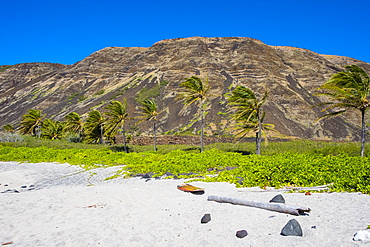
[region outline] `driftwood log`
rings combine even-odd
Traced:
[[[306,212],[310,212],[310,208],[306,207],[297,206],[281,204],[271,203],[266,203],[247,200],[234,198],[226,197],[222,197],[216,196],[210,195],[212,196],[208,196],[208,201],[213,201],[223,203],[228,203],[236,205],[240,205],[259,208],[268,210],[273,211],[290,214],[295,215],[300,215],[305,213]]]

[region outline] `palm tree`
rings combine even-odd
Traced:
[[[10,124],[7,124],[3,126],[4,131],[8,133],[14,133],[15,131],[15,127],[14,126]]]
[[[327,107],[321,111],[325,112],[333,109],[334,111],[329,112],[322,116],[317,121],[337,116],[343,114],[349,109],[358,109],[361,113],[361,156],[364,156],[365,146],[365,133],[366,135],[365,114],[369,104],[368,98],[370,91],[370,82],[369,77],[363,69],[356,65],[349,65],[345,67],[345,71],[337,73],[331,76],[319,89],[323,90],[323,92],[317,95],[327,96],[330,101],[317,104],[320,105],[326,105]]]
[[[104,142],[103,136],[104,132],[104,126],[105,120],[101,113],[97,110],[91,110],[93,111],[89,112],[88,117],[85,124],[86,138],[89,143],[98,143],[103,144]]]
[[[40,136],[40,129],[41,127],[46,114],[42,114],[41,110],[30,109],[26,115],[25,113],[22,117],[20,130],[21,134],[30,134],[34,136],[38,135],[39,138]]]
[[[262,135],[264,133],[263,129],[270,130],[274,127],[272,124],[263,124],[265,113],[262,109],[263,104],[265,103],[268,95],[267,88],[264,93],[264,94],[260,100],[255,96],[254,92],[244,86],[237,86],[228,96],[228,104],[231,108],[230,111],[234,113],[232,113],[232,118],[236,123],[235,129],[238,131],[236,135],[237,137],[242,138],[247,135],[251,131],[256,131],[256,154],[260,154],[261,147]]]
[[[78,135],[79,141],[80,143],[82,138],[82,133],[84,129],[84,123],[81,118],[79,114],[75,112],[68,113],[65,117],[67,120],[65,129],[68,131],[79,134]]]
[[[209,88],[208,77],[206,79],[204,83],[199,77],[193,76],[190,78],[186,78],[185,81],[180,84],[181,89],[179,90],[178,99],[181,103],[182,101],[184,105],[179,114],[184,114],[186,109],[190,106],[198,102],[198,108],[200,112],[201,124],[201,133],[200,140],[201,144],[200,147],[200,151],[203,152],[204,146],[204,121],[205,109],[207,105],[207,102],[210,96],[208,92],[210,87]]]
[[[66,124],[65,122],[58,121],[54,121],[50,119],[45,119],[42,126],[42,136],[48,139],[54,140],[57,139],[61,139],[63,136],[64,138],[64,128]]]
[[[124,128],[125,123],[128,118],[127,107],[127,101],[128,100],[124,99],[123,104],[119,101],[113,101],[105,108],[108,110],[105,114],[108,116],[107,125],[108,132],[108,136],[114,136],[117,132],[118,130],[121,131],[123,137],[124,145],[124,150],[127,154],[128,150],[127,149],[126,138]]]
[[[158,108],[156,102],[153,100],[149,99],[145,99],[141,104],[140,111],[141,116],[137,117],[143,119],[138,122],[139,123],[140,123],[144,121],[153,121],[153,125],[154,143],[154,151],[157,151],[156,146],[156,128],[157,116],[163,112],[163,110],[158,112],[157,109]]]

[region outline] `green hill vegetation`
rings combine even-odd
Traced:
[[[36,162],[56,162],[77,165],[88,170],[100,167],[124,165],[125,166],[110,178],[126,178],[140,174],[150,174],[154,177],[168,174],[167,179],[176,177],[194,179],[209,182],[228,182],[240,187],[258,186],[262,188],[267,187],[309,187],[329,184],[330,191],[338,191],[359,192],[370,194],[370,158],[358,156],[359,143],[339,143],[307,141],[303,140],[272,143],[262,151],[262,155],[252,154],[255,147],[253,143],[241,143],[237,144],[225,143],[206,145],[204,152],[199,153],[199,147],[190,145],[158,145],[158,151],[154,153],[151,146],[136,146],[128,145],[129,153],[122,152],[123,147],[74,143],[57,140],[45,140],[32,137],[28,137],[22,142],[2,143],[0,147],[0,161]]]

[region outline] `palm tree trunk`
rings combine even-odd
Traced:
[[[262,130],[260,116],[259,112],[257,113],[258,123],[258,129],[256,135],[256,154],[260,155],[261,145],[261,140]]]
[[[156,123],[155,120],[153,125],[154,139],[154,151],[157,151],[156,146]]]
[[[204,112],[203,105],[201,105],[201,129],[200,144],[200,152],[203,152],[204,148]]]
[[[100,128],[100,144],[103,144],[104,143],[103,138],[103,126],[101,123]]]
[[[364,127],[366,127],[365,122],[365,110],[366,108],[362,109],[361,110],[362,123],[361,140],[361,156],[364,157],[365,147],[366,128]]]
[[[126,141],[125,131],[124,130],[123,125],[121,126],[123,139],[124,145],[124,152],[127,153],[128,153]]]

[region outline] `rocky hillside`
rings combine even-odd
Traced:
[[[30,63],[11,66],[0,66],[0,126],[19,123],[20,117],[30,109],[41,109],[48,117],[58,120],[64,120],[64,116],[70,112],[74,111],[80,114],[87,114],[92,108],[104,111],[104,107],[112,100],[128,100],[130,116],[134,116],[138,105],[137,101],[146,97],[155,98],[160,108],[167,109],[160,119],[159,129],[160,133],[172,133],[189,128],[192,132],[200,129],[194,122],[195,107],[184,116],[177,115],[183,105],[175,101],[175,95],[180,83],[186,78],[195,75],[205,79],[208,75],[212,93],[216,95],[212,100],[210,109],[206,119],[208,124],[207,131],[208,135],[224,133],[227,122],[226,117],[218,112],[224,112],[226,108],[224,94],[237,85],[244,85],[261,94],[266,86],[270,93],[266,107],[266,122],[273,123],[281,134],[300,138],[315,139],[358,140],[359,115],[355,112],[344,117],[313,123],[321,114],[320,109],[311,106],[321,101],[313,95],[318,87],[334,73],[343,70],[345,65],[357,64],[370,73],[370,64],[347,57],[321,55],[308,50],[298,48],[269,46],[260,41],[249,38],[208,38],[196,37],[181,39],[163,40],[148,48],[132,48],[110,47],[96,52],[74,65],[65,65],[45,63]],[[131,123],[127,128],[133,132],[149,132],[151,125],[143,125],[138,128]]]

